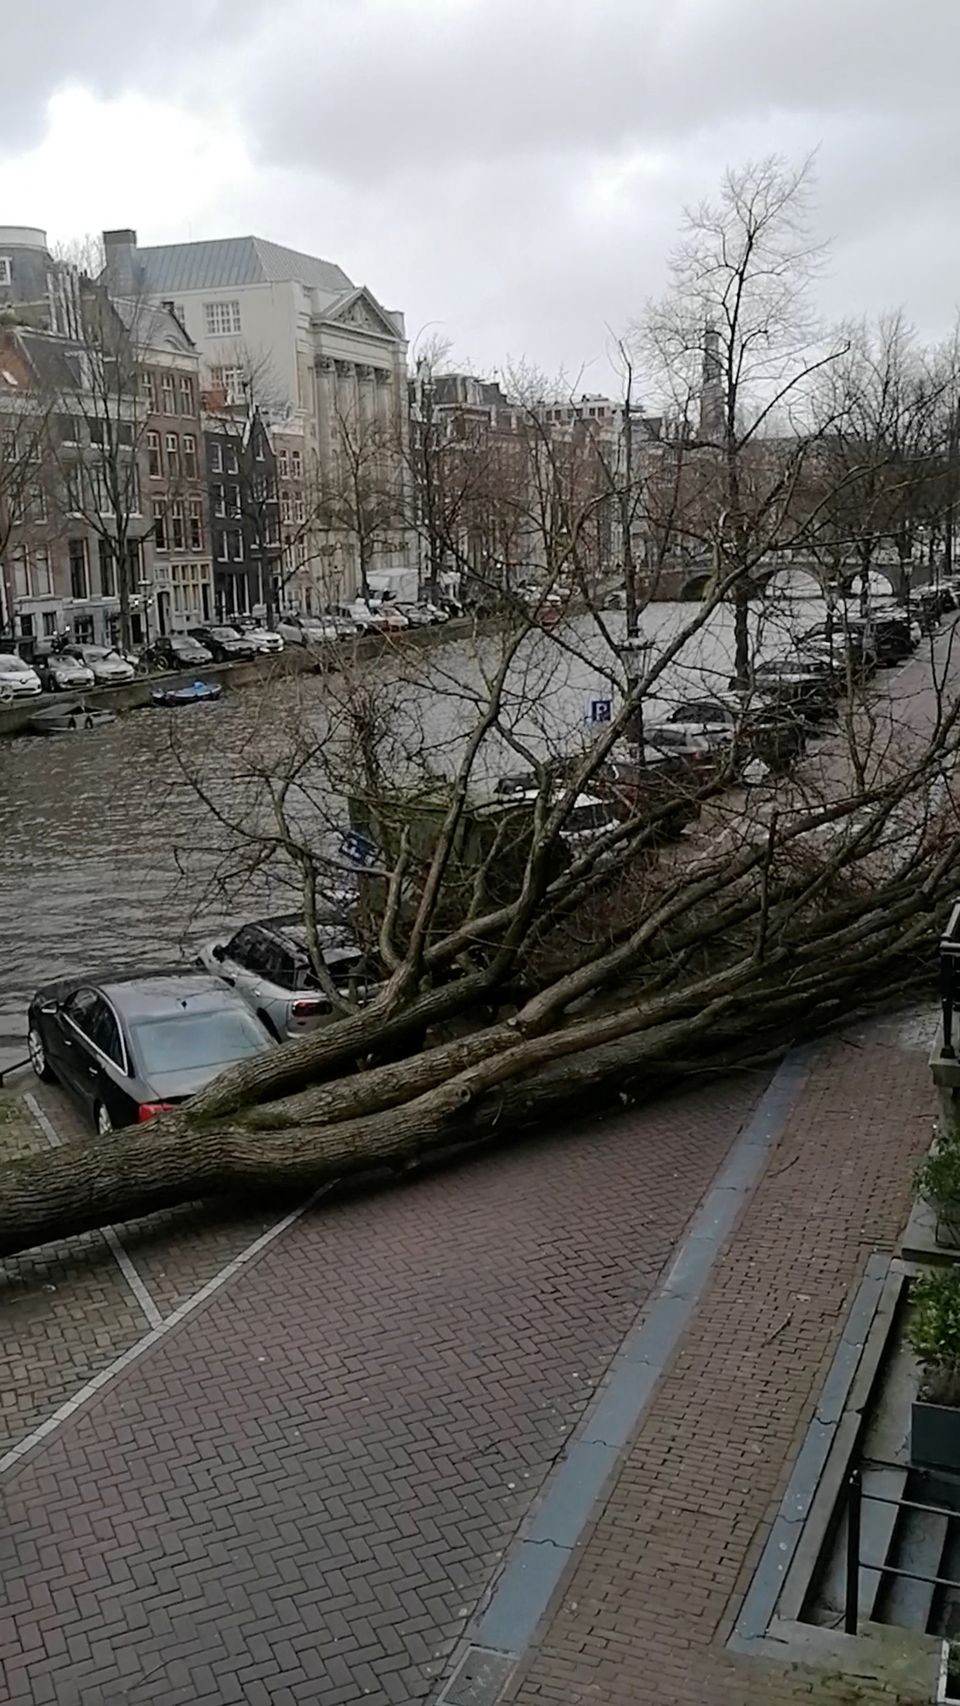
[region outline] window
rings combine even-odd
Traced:
[[[109,545],[105,539],[101,538],[98,542],[100,585],[102,597],[115,597],[115,590],[112,554]]]
[[[43,485],[38,482],[27,494],[25,506],[25,519],[31,522],[41,524],[46,522],[48,518],[46,493]]]
[[[149,371],[146,376],[147,398],[151,414],[159,413],[161,404],[159,383],[157,372]]]
[[[153,506],[154,526],[154,540],[156,549],[163,551],[167,549],[167,521],[166,516],[167,508],[166,503],[160,500],[154,500]]]
[[[140,541],[132,540],[127,543],[126,558],[126,575],[128,586],[136,591],[142,578],[141,573],[142,567]]]
[[[85,538],[69,538],[68,545],[68,553],[70,577],[71,597],[78,600],[86,599],[89,595],[87,545]]]
[[[226,517],[225,486],[221,483],[217,483],[213,485],[212,490],[214,513],[216,517]]]
[[[196,440],[193,435],[184,435],[182,442],[183,462],[183,470],[185,477],[191,480],[197,478],[197,461]]]
[[[111,1009],[102,998],[98,998],[92,1014],[88,1032],[91,1040],[103,1055],[123,1071],[125,1063],[118,1024]]]
[[[305,501],[302,493],[297,493],[294,502],[294,518],[297,523],[303,523],[305,520]]]
[[[191,501],[189,508],[188,522],[189,526],[189,545],[191,550],[198,551],[203,549],[202,507],[199,501]]]
[[[226,562],[228,559],[227,534],[224,532],[219,535],[217,542],[217,557],[219,561]]]
[[[12,284],[12,258],[5,256],[0,256],[0,286],[8,286]]]
[[[102,447],[104,443],[105,433],[105,424],[103,420],[98,418],[93,418],[88,421],[89,438],[90,444],[95,446]]]
[[[176,407],[175,379],[173,373],[163,373],[161,381],[161,409],[164,414],[176,414]]]
[[[20,633],[23,638],[30,638],[34,637],[34,618],[32,613],[24,613],[18,617]]]
[[[243,535],[241,530],[235,530],[230,532],[230,556],[233,561],[242,561],[244,557]]]
[[[210,472],[217,473],[221,472],[223,467],[222,448],[220,442],[214,442],[210,445],[209,454]]]
[[[238,300],[204,302],[205,329],[208,335],[223,336],[238,334],[241,330],[240,304]]]
[[[280,503],[281,517],[282,521],[288,523],[292,521],[293,516],[291,495],[287,490],[281,493]]]
[[[64,477],[65,485],[65,506],[68,514],[77,515],[82,512],[80,485],[77,469],[71,469],[66,472]]]
[[[34,597],[47,597],[52,596],[53,588],[51,571],[47,549],[39,548],[33,552],[33,577]]]
[[[228,513],[232,516],[240,516],[241,512],[240,493],[239,485],[231,485],[228,489]]]
[[[264,438],[262,433],[257,433],[255,441],[255,460],[263,462],[265,458]]]
[[[238,461],[236,448],[232,445],[226,445],[224,452],[224,463],[226,472],[236,474],[238,470]]]
[[[286,479],[289,475],[289,455],[287,449],[280,449],[277,453],[277,470],[279,479]]]
[[[146,440],[149,476],[153,478],[162,477],[163,470],[160,443],[160,435],[155,431],[147,431]]]
[[[44,637],[52,637],[57,632],[57,613],[54,611],[42,613],[42,632]],[[24,628],[24,624],[27,619],[21,617],[21,628]]]
[[[171,504],[171,532],[172,548],[176,550],[184,550],[185,540],[183,506],[181,502],[176,501]]]
[[[21,548],[17,548],[11,555],[13,570],[13,583],[14,595],[16,599],[22,599],[31,596],[31,589],[29,563],[27,553]]]
[[[182,375],[179,381],[180,407],[180,414],[192,416],[195,412],[194,382],[192,377],[188,375]]]
[[[81,417],[65,416],[61,418],[62,442],[68,445],[78,445],[83,443],[83,423]]]
[[[168,476],[172,479],[178,478],[180,473],[180,460],[179,441],[176,433],[167,433],[165,439],[165,445]]]
[[[298,479],[302,477],[302,453],[298,450],[291,451],[291,473],[293,478]]]

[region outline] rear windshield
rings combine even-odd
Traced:
[[[238,1009],[226,1009],[203,1013],[187,1011],[177,1015],[135,1022],[132,1027],[133,1041],[147,1074],[172,1072],[217,1066],[248,1057],[263,1051],[268,1045],[263,1033],[253,1017]]]

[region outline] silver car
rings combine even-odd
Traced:
[[[321,988],[312,964],[302,917],[294,913],[247,924],[225,939],[210,942],[200,951],[200,963],[235,988],[269,1029],[280,1041],[300,1036],[337,1018],[337,1010]],[[366,999],[367,991],[363,957],[348,924],[332,918],[318,925],[325,967],[337,991],[362,1004]]]
[[[67,691],[72,689],[93,687],[95,683],[94,671],[78,658],[66,652],[51,653],[38,662],[38,667],[45,689],[49,691]]]
[[[118,649],[89,645],[69,647],[68,654],[91,670],[98,684],[110,684],[132,680],[136,672],[133,665]]]

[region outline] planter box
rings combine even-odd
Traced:
[[[917,1466],[940,1468],[960,1474],[960,1408],[950,1407],[917,1399],[912,1403],[910,1453],[912,1463]]]

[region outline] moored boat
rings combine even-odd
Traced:
[[[218,683],[209,683],[198,680],[187,686],[154,689],[151,694],[152,703],[162,706],[178,706],[217,701],[222,695],[222,686]]]
[[[100,707],[88,707],[81,701],[73,701],[65,704],[59,704],[33,713],[30,719],[29,726],[32,732],[46,736],[88,731],[116,721],[116,712]]]

